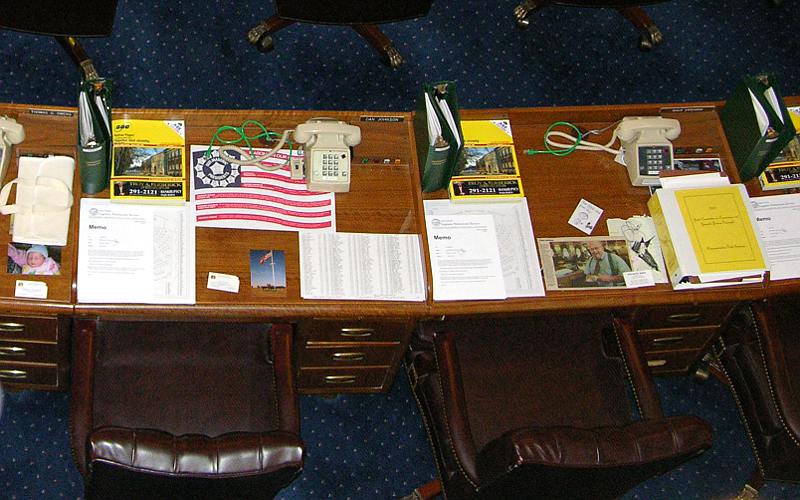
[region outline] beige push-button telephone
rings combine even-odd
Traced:
[[[361,131],[359,127],[337,120],[326,118],[315,118],[297,126],[293,134],[294,141],[304,145],[304,158],[306,182],[310,191],[349,192],[350,178],[350,147],[357,145],[361,142]]]
[[[627,168],[631,183],[635,186],[660,185],[659,175],[661,171],[673,170],[673,148],[670,141],[675,139],[682,133],[679,121],[675,119],[659,117],[625,117],[617,127],[615,133],[624,148],[624,161]]]
[[[11,156],[11,145],[21,143],[25,137],[24,129],[22,125],[18,123],[12,118],[4,116],[0,116],[0,185],[4,182]]]

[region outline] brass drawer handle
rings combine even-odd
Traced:
[[[701,313],[675,313],[677,314],[672,314],[667,317],[667,322],[678,323],[692,323],[696,322],[701,319],[702,315]]]
[[[329,375],[324,377],[325,384],[352,384],[356,382],[356,376],[352,375]]]
[[[341,328],[340,335],[346,337],[369,337],[374,333],[374,329],[370,328],[349,328]]]
[[[669,344],[676,344],[681,342],[684,340],[684,336],[671,336],[667,337],[661,337],[652,339],[651,343],[660,345]]]
[[[656,359],[652,360],[648,360],[646,364],[650,367],[659,367],[664,366],[667,364],[667,360],[663,359]]]
[[[14,346],[4,346],[0,348],[0,356],[15,357],[24,357],[26,354],[26,348],[22,347]]]
[[[366,358],[366,354],[362,352],[335,352],[332,356],[335,361],[362,361]]]
[[[6,370],[0,370],[0,378],[10,380],[22,380],[27,378],[27,372],[23,370],[4,369]]]
[[[9,333],[14,333],[23,332],[25,329],[25,325],[20,323],[10,322],[2,322],[0,325],[0,332]]]

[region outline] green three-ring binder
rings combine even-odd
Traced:
[[[743,78],[737,86],[721,111],[720,118],[742,181],[747,181],[760,175],[795,135],[795,129],[787,109],[777,88],[775,75],[760,74]]]
[[[431,192],[446,188],[452,175],[463,145],[463,136],[461,130],[458,104],[455,83],[449,81],[424,85],[418,101],[414,121],[415,137],[423,192]]]

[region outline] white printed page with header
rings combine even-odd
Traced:
[[[464,203],[453,203],[448,200],[423,200],[426,220],[432,216],[453,215],[477,216],[488,215],[493,216],[501,261],[507,297],[530,297],[545,296],[545,291],[540,262],[535,243],[533,229],[528,204],[525,198],[500,202]]]
[[[195,304],[195,230],[190,206],[161,206],[112,203],[105,199],[82,199],[80,209],[77,290],[78,303],[124,303]]]
[[[775,281],[800,277],[800,193],[756,197],[749,199],[754,209],[756,224],[765,248],[769,263],[770,275],[770,280]]]
[[[428,237],[428,247],[433,278],[433,298],[440,301],[455,300],[482,300],[503,299],[507,297],[497,240],[494,220],[491,215],[434,215],[426,218]]]

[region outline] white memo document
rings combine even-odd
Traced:
[[[426,221],[433,216],[454,215],[482,216],[489,215],[493,217],[503,273],[507,297],[530,297],[545,296],[545,291],[539,258],[534,240],[534,236],[527,199],[523,198],[518,200],[493,203],[486,202],[476,203],[452,203],[448,200],[424,200],[424,206]]]
[[[173,206],[142,205],[113,203],[105,199],[82,199],[80,209],[77,290],[78,301],[85,303],[124,303],[195,304],[195,234],[190,205]]]
[[[754,197],[750,199],[754,210],[756,224],[764,245],[768,259],[770,272],[770,280],[774,281],[800,277],[800,194],[786,194],[782,195]]]
[[[505,284],[498,247],[494,220],[491,215],[437,215],[426,218],[429,251],[433,278],[433,300],[477,300],[506,299]]]

